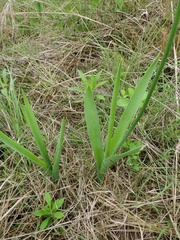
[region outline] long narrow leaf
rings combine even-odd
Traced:
[[[23,108],[22,110],[27,123],[30,128],[36,143],[39,149],[43,159],[48,169],[53,170],[50,168],[52,168],[50,160],[45,145],[43,141],[43,137],[42,136],[39,128],[35,117],[32,109],[26,96],[24,92],[22,92],[25,106],[24,110]]]
[[[119,161],[119,160],[123,158],[137,153],[145,147],[143,146],[139,146],[126,152],[119,155],[114,155],[109,157],[105,159],[104,160],[101,166],[101,168],[99,172],[100,172],[99,175],[99,181],[101,182],[105,173],[108,169],[110,167],[115,163]]]
[[[52,178],[53,180],[57,180],[59,177],[59,164],[61,156],[62,147],[64,138],[65,126],[65,120],[63,119],[61,124],[61,128],[59,137],[58,142],[56,147],[56,151],[54,157],[54,161],[52,171]]]
[[[121,74],[122,64],[121,61],[118,69],[118,72],[116,77],[114,86],[112,99],[111,106],[109,122],[108,129],[107,141],[106,146],[106,151],[105,149],[106,156],[109,156],[110,154],[110,150],[111,152],[110,146],[112,135],[114,123],[115,116],[117,103],[118,94],[120,86],[120,80]]]
[[[84,104],[85,116],[87,127],[88,133],[90,140],[90,141],[94,154],[98,171],[99,171],[104,158],[104,156],[102,144],[102,139],[99,121],[98,115],[95,103],[93,98],[93,94],[90,88],[91,87],[88,87],[85,94]]]
[[[40,159],[36,156],[30,151],[22,146],[18,143],[10,138],[0,131],[0,141],[1,141],[6,145],[15,151],[29,159],[37,164],[41,167],[45,169],[46,170],[48,170],[46,164]],[[47,172],[50,173],[50,171]]]
[[[111,143],[111,155],[113,155],[118,151],[121,146],[121,141],[129,126],[129,125],[132,121],[139,107],[140,102],[141,102],[148,85],[154,71],[156,67],[158,60],[158,58],[156,58],[148,69],[145,74],[140,81],[137,86],[132,97],[129,102],[129,103],[120,119],[119,123],[115,132],[112,138]]]

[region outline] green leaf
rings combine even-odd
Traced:
[[[52,204],[52,202],[50,194],[47,192],[45,194],[45,200],[49,207],[50,209],[52,205],[51,202]]]
[[[64,214],[61,212],[57,212],[53,213],[53,215],[54,218],[60,219],[64,217]]]
[[[115,116],[116,111],[117,101],[119,90],[121,83],[121,75],[122,63],[120,62],[118,69],[117,75],[115,81],[113,92],[112,100],[111,104],[110,115],[108,127],[108,132],[106,146],[106,151],[105,149],[106,156],[110,156],[111,150],[111,140],[113,131]]]
[[[155,69],[158,61],[158,59],[157,57],[148,69],[145,74],[140,81],[137,86],[131,99],[130,100],[128,105],[124,111],[123,115],[121,117],[115,132],[111,140],[111,154],[109,155],[113,155],[118,151],[122,144],[122,139],[127,130],[135,115],[139,107],[140,102],[141,102],[150,80]]]
[[[70,89],[75,91],[84,93],[85,91],[85,89],[80,87],[75,87],[77,86],[73,87],[70,87],[72,88]]]
[[[45,216],[47,213],[43,210],[38,210],[33,213],[35,216],[41,217],[39,216]]]
[[[62,148],[64,139],[65,127],[65,119],[63,119],[61,124],[61,128],[59,137],[58,142],[56,147],[56,151],[54,157],[54,161],[52,169],[52,178],[53,180],[57,180],[59,177],[59,163],[60,161]]]
[[[6,68],[5,67],[2,71],[1,75],[2,75],[3,82],[5,85],[8,81]]]
[[[97,170],[99,170],[103,161],[104,157],[103,149],[102,144],[102,140],[100,127],[98,115],[95,103],[93,98],[93,94],[91,89],[88,87],[85,94],[84,106],[86,123],[87,125],[88,134],[90,139],[90,142],[94,153],[95,161],[96,159]]]
[[[50,217],[46,219],[41,223],[40,228],[40,230],[42,230],[49,226],[52,222],[54,220]]]
[[[0,141],[1,141],[7,146],[14,150],[20,154],[26,157],[37,164],[41,167],[45,169],[46,171],[47,169],[47,167],[45,163],[31,152],[27,149],[22,146],[18,143],[10,138],[0,131]],[[51,174],[51,172],[52,171],[48,170],[48,173]]]
[[[53,203],[52,210],[57,210],[62,206],[64,202],[64,198],[62,198],[57,200]]]
[[[105,101],[105,99],[103,95],[97,94],[96,95],[97,99]]]
[[[1,91],[2,94],[7,98],[8,98],[7,88],[3,88]]]
[[[42,210],[45,212],[47,212],[45,213],[49,215],[51,211],[51,207],[43,206],[41,206]]]
[[[43,141],[43,137],[42,136],[39,128],[35,117],[32,109],[26,96],[24,92],[22,92],[24,101],[25,107],[26,108],[22,109],[24,116],[30,128],[37,145],[40,151],[44,161],[48,169],[52,170],[52,168],[50,160],[45,146]]]
[[[133,88],[128,88],[128,94],[130,98],[133,96],[135,89]]]
[[[82,84],[87,87],[88,87],[89,83],[86,77],[83,73],[82,71],[78,70],[77,70],[80,77],[82,81]]]
[[[117,104],[117,106],[122,107],[126,107],[128,105],[129,101],[126,97],[120,97],[122,98],[118,99]]]
[[[100,86],[104,85],[107,81],[102,81],[100,82],[95,85],[95,89],[99,87]]]
[[[143,145],[136,147],[135,148],[128,151],[119,155],[114,155],[104,159],[104,160],[101,166],[100,172],[100,176],[101,180],[100,178],[101,181],[103,177],[108,168],[112,166],[113,164],[117,162],[121,159],[125,157],[130,156],[134,154],[139,153],[139,151],[140,151],[146,146],[141,146]]]

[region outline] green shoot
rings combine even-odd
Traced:
[[[64,216],[63,212],[59,211],[59,208],[63,205],[64,201],[64,198],[59,199],[55,201],[52,201],[50,194],[47,191],[45,194],[45,200],[47,204],[47,206],[41,206],[41,209],[34,212],[33,214],[38,217],[43,217],[44,219],[40,226],[40,230],[42,230],[51,225],[51,223],[55,220],[63,218]]]

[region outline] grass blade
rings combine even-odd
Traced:
[[[63,144],[65,129],[65,121],[63,118],[61,125],[60,135],[58,141],[55,154],[54,159],[54,161],[52,169],[52,178],[53,180],[57,180],[59,177],[59,163],[60,161],[62,148]]]
[[[53,170],[50,168],[52,168],[50,160],[45,145],[43,141],[43,137],[42,136],[39,128],[35,117],[32,109],[26,96],[24,92],[22,92],[25,106],[22,110],[27,123],[30,128],[36,143],[39,149],[43,159],[48,169]]]
[[[122,65],[122,63],[120,63],[118,70],[118,71],[115,81],[113,92],[111,107],[110,111],[110,115],[108,129],[107,141],[106,146],[106,151],[105,149],[106,156],[109,156],[110,154],[110,150],[111,152],[110,146],[112,135],[114,123],[115,116],[117,103],[118,95],[121,81],[120,83],[120,81]]]
[[[91,87],[88,87],[85,94],[84,104],[85,116],[87,127],[88,133],[90,140],[91,145],[94,153],[95,161],[96,159],[97,170],[99,171],[104,158],[104,156],[102,144],[102,140],[100,127],[98,115],[95,103],[93,98],[93,94],[90,88]]]
[[[10,138],[0,131],[0,141],[1,141],[6,145],[15,151],[29,159],[37,164],[41,167],[45,169],[46,170],[48,170],[48,173],[51,173],[47,168],[46,164],[40,159],[36,156],[30,151],[22,146],[18,143]]]
[[[118,151],[121,146],[122,139],[134,117],[139,107],[139,105],[143,97],[148,85],[154,71],[156,67],[158,60],[158,58],[156,58],[146,72],[138,84],[131,99],[130,99],[129,103],[126,108],[123,114],[120,119],[119,123],[115,132],[112,138],[111,143],[111,155],[113,155]]]

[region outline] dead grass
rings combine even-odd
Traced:
[[[77,68],[88,74],[103,69],[103,77],[108,80],[107,85],[99,90],[107,97],[106,103],[98,103],[105,135],[107,120],[102,113],[108,114],[112,85],[110,78],[116,72],[116,60],[123,57],[123,71],[128,72],[124,86],[134,85],[152,60],[164,47],[164,42],[167,38],[168,24],[160,30],[168,10],[167,6],[168,0],[164,6],[161,1],[127,1],[126,6],[121,13],[108,13],[105,3],[94,13],[90,12],[83,18],[73,17],[65,14],[64,4],[64,24],[58,25],[57,15],[46,14],[43,19],[36,21],[40,25],[35,26],[35,21],[30,23],[30,18],[34,19],[34,15],[27,9],[32,7],[28,1],[21,7],[18,2],[4,1],[4,7],[1,16],[1,31],[4,35],[1,39],[0,70],[6,67],[11,68],[17,89],[19,86],[25,90],[32,105],[44,135],[50,155],[53,156],[54,150],[57,140],[61,120],[64,116],[67,122],[65,140],[60,169],[60,180],[55,184],[34,165],[24,159],[20,156],[5,149],[0,161],[0,238],[4,240],[17,239],[37,239],[68,240],[72,239],[101,240],[121,240],[151,239],[172,240],[179,239],[179,233],[180,215],[179,211],[180,193],[178,182],[180,178],[179,163],[179,114],[176,107],[177,102],[174,97],[175,88],[173,51],[167,63],[168,72],[163,77],[145,114],[131,137],[142,141],[147,146],[140,155],[141,169],[138,173],[126,167],[126,159],[118,163],[107,172],[102,187],[97,183],[94,163],[85,127],[83,111],[83,104],[74,102],[83,96],[73,91],[71,87],[80,85],[80,80],[77,74]],[[65,197],[64,212],[66,217],[42,232],[37,229],[39,221],[32,213],[45,203],[43,197],[46,190],[50,192],[54,199]],[[10,127],[12,123],[13,114],[0,109],[0,128],[9,133],[12,138],[17,139],[15,134]],[[24,133],[18,140],[35,153],[39,155],[25,124],[21,127]],[[178,57],[179,52],[177,39],[176,52]],[[1,97],[1,101],[6,104],[5,99]],[[18,4],[21,12],[13,9],[18,9]],[[23,11],[26,5],[26,15]],[[112,10],[114,5],[110,4]],[[10,17],[11,21],[6,21]]]

